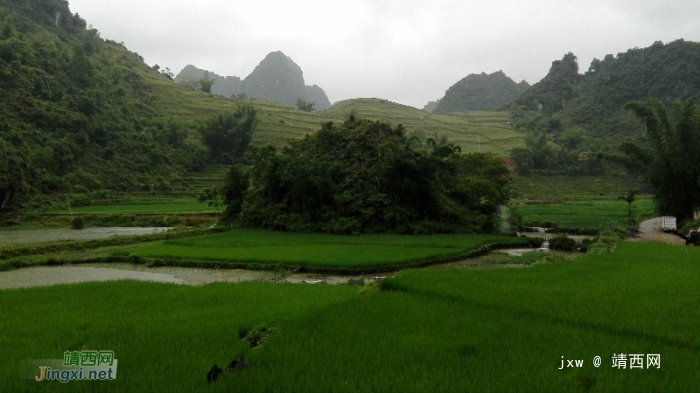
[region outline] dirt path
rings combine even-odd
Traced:
[[[638,228],[638,234],[634,237],[626,239],[629,241],[656,242],[679,245],[684,245],[685,241],[681,238],[675,235],[663,232],[661,229],[662,217],[657,217],[641,222]]]

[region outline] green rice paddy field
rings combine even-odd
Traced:
[[[526,224],[538,226],[542,224],[552,223],[559,227],[566,228],[593,229],[599,230],[612,225],[623,226],[627,225],[629,217],[628,204],[621,200],[583,200],[573,201],[563,201],[523,204],[516,208],[525,220]],[[635,222],[654,216],[654,209],[653,200],[647,197],[643,197],[632,203],[631,220]]]
[[[223,265],[228,262],[248,263],[292,268],[302,266],[310,269],[337,270],[357,270],[379,268],[398,268],[417,263],[470,255],[481,248],[497,244],[518,244],[518,240],[511,237],[492,235],[463,235],[455,234],[422,236],[384,235],[347,236],[297,233],[285,233],[247,229],[238,229],[218,234],[146,243],[113,252],[117,255],[131,255],[148,258],[218,261]]]
[[[93,283],[0,292],[0,391],[203,391],[272,392],[499,391],[601,392],[616,391],[695,391],[700,383],[697,362],[699,356],[700,294],[696,281],[700,271],[700,248],[621,242],[613,253],[511,269],[427,269],[403,271],[373,291],[350,286],[317,286],[261,283],[219,284],[195,287],[133,282]],[[118,378],[112,381],[37,381],[21,379],[21,359],[62,359],[66,350],[112,349],[119,361]],[[238,337],[238,332],[262,323],[274,329],[260,347],[252,349]],[[215,363],[224,368],[237,357],[245,357],[247,368],[224,373],[214,384],[207,385],[206,374]],[[613,355],[644,354],[644,368],[613,367]],[[646,354],[659,354],[659,367],[647,365]],[[567,367],[567,360],[582,360],[581,367]],[[594,356],[601,356],[600,368],[593,365]]]
[[[47,243],[0,247],[0,270],[23,266],[62,263],[80,263],[88,261],[116,262],[133,261],[155,265],[174,265],[194,267],[262,269],[271,270],[293,270],[301,268],[307,271],[327,272],[351,274],[392,270],[426,265],[463,258],[483,253],[495,247],[515,247],[527,245],[523,239],[496,235],[474,235],[452,234],[417,236],[395,235],[376,235],[348,236],[300,233],[288,233],[248,229],[235,229],[224,232],[209,234],[182,232],[174,232],[169,240],[155,240],[150,237],[110,239],[80,243],[56,244]],[[14,237],[21,231],[13,231]]]

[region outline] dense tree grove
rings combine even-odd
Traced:
[[[351,117],[341,125],[326,123],[315,133],[294,141],[279,151],[272,146],[252,148],[248,155],[250,168],[234,166],[227,178],[224,197],[228,206],[226,216],[247,226],[298,231],[315,231],[343,234],[370,232],[418,233],[449,232],[480,232],[493,230],[496,226],[498,206],[508,201],[507,185],[510,175],[501,160],[489,154],[461,154],[457,145],[433,145],[433,150],[417,150],[411,147],[412,141],[406,137],[403,127]]]
[[[619,146],[622,154],[610,156],[616,161],[624,165],[633,172],[642,174],[653,192],[657,213],[671,215],[683,219],[692,217],[694,208],[700,206],[700,108],[691,101],[673,103],[670,111],[658,100],[651,100],[646,103],[635,101],[630,102],[625,106],[632,111],[640,121],[637,125],[644,129],[642,141],[628,141]]]
[[[536,117],[531,125],[532,129],[527,133],[524,141],[526,145],[511,150],[511,156],[516,172],[520,175],[527,175],[535,173],[545,174],[582,175],[595,175],[603,173],[606,167],[602,156],[606,149],[604,144],[600,139],[592,137],[586,129],[578,126],[572,126],[561,130],[561,124],[548,117]],[[546,123],[541,121],[547,119]]]
[[[197,128],[203,143],[208,149],[210,162],[230,163],[231,158],[236,162],[241,159],[247,150],[258,122],[257,115],[257,111],[251,105],[241,105],[235,112],[229,113],[220,113],[199,124]]]

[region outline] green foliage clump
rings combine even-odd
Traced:
[[[558,115],[549,115],[529,113],[515,122],[515,128],[527,131],[525,139],[525,146],[515,148],[511,150],[511,158],[517,173],[521,175],[528,175],[536,173],[545,173],[549,174],[562,173],[568,175],[598,175],[604,172],[605,168],[602,156],[605,149],[601,141],[597,139],[585,128],[578,126],[565,127]]]
[[[301,97],[297,99],[296,105],[297,109],[303,111],[307,112],[311,112],[315,111],[315,103],[313,102],[308,102],[302,98]]]
[[[204,77],[198,80],[197,82],[201,90],[202,91],[206,93],[211,94],[212,92],[212,88],[213,84],[217,81],[214,79],[210,79],[208,71],[207,73],[206,71]]]
[[[367,294],[379,292],[381,289],[381,285],[382,281],[380,280],[377,279],[369,281],[367,283],[363,284],[359,292],[361,294]]]
[[[610,227],[601,231],[598,235],[588,246],[588,253],[597,254],[602,254],[611,252],[615,250],[618,242],[622,240],[625,232],[623,229],[616,227]]]
[[[557,235],[549,241],[550,245],[550,249],[561,251],[574,251],[576,248],[576,241],[572,239],[565,235]]]
[[[71,228],[77,230],[84,229],[85,225],[83,218],[79,216],[78,216],[71,219]]]
[[[223,203],[226,207],[221,221],[228,222],[233,221],[240,213],[244,203],[249,182],[248,174],[240,165],[233,165],[226,174],[224,185],[221,191]]]
[[[230,218],[235,218],[240,201],[240,221],[246,226],[284,230],[350,234],[369,232],[424,233],[447,232],[488,232],[497,227],[498,207],[508,201],[506,186],[510,177],[501,160],[492,155],[476,153],[462,155],[458,146],[451,144],[438,146],[433,143],[433,150],[414,150],[401,125],[394,127],[384,123],[358,119],[352,116],[340,126],[328,122],[318,132],[292,142],[280,151],[271,146],[251,149],[249,156],[248,186],[244,187],[245,178],[237,168],[231,171],[227,183],[229,203],[235,205]]]
[[[221,205],[220,194],[220,190],[216,187],[207,187],[200,192],[197,196],[197,200],[200,202],[207,202],[209,207],[215,207],[218,214],[219,211],[219,206]]]
[[[239,328],[238,335],[241,340],[248,342],[251,348],[255,348],[261,345],[267,338],[275,329],[274,327],[270,327],[263,323],[261,323],[252,328]]]
[[[674,104],[670,111],[660,100],[650,100],[647,104],[634,101],[628,103],[626,107],[632,110],[644,125],[643,141],[639,142],[635,141],[628,141],[620,145],[620,154],[609,157],[622,164],[632,172],[641,174],[649,185],[653,194],[657,213],[676,216],[680,220],[692,217],[694,209],[700,200],[700,131],[700,107],[689,101]]]
[[[247,150],[258,122],[256,109],[249,105],[242,105],[234,112],[226,114],[220,113],[199,124],[197,128],[204,144],[209,149],[209,162],[229,163],[226,158],[232,159],[236,162],[241,159]]]

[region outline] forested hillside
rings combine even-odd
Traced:
[[[0,207],[5,210],[28,201],[41,204],[39,195],[82,194],[90,191],[108,194],[141,190],[167,190],[184,171],[201,166],[201,149],[188,146],[185,127],[175,122],[158,116],[151,107],[152,96],[140,76],[143,72],[151,72],[162,78],[167,77],[147,68],[138,55],[130,53],[118,44],[102,41],[97,30],[87,28],[84,20],[70,12],[67,1],[57,0],[24,1],[16,0],[0,0],[0,154]]]
[[[685,41],[681,39],[667,44],[657,42],[647,48],[635,48],[616,55],[609,54],[602,60],[594,59],[585,73],[580,73],[577,58],[573,53],[569,53],[560,60],[554,61],[547,76],[520,96],[511,106],[514,128],[530,132],[526,140],[526,147],[517,149],[512,152],[514,162],[519,173],[527,173],[533,170],[556,171],[570,174],[594,174],[604,170],[600,158],[603,153],[613,152],[625,138],[640,138],[643,125],[630,112],[622,108],[626,103],[633,100],[644,101],[653,98],[667,104],[677,101],[700,98],[700,43]]]
[[[498,110],[509,104],[531,86],[526,82],[516,83],[502,71],[491,73],[471,74],[456,83],[447,90],[444,97],[437,101],[431,112],[438,114],[454,112],[481,111],[493,111]]]

